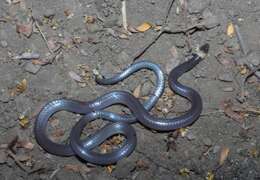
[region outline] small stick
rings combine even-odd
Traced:
[[[168,7],[164,20],[164,24],[166,24],[170,13],[174,2],[175,2],[175,0],[171,0],[169,3]]]
[[[36,27],[39,31],[43,39],[44,40],[47,47],[51,54],[55,53],[50,49],[50,48],[48,44],[48,42],[45,36],[41,30],[41,29],[37,21],[35,19],[34,23],[35,22]]]
[[[16,157],[14,153],[12,152],[10,151],[12,150],[8,150],[7,152],[8,156],[10,156],[20,168],[26,172],[29,172],[23,165]]]
[[[123,26],[126,31],[128,30],[127,20],[126,11],[126,1],[124,0],[122,0],[122,20]]]
[[[240,32],[239,26],[236,24],[234,26],[236,33],[238,41],[240,45],[241,50],[244,55],[247,55],[249,51],[247,46],[246,45],[244,40]]]

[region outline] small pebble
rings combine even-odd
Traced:
[[[209,146],[213,145],[212,144],[212,140],[210,138],[206,137],[203,139],[203,141],[204,145]]]
[[[196,139],[196,137],[193,133],[189,131],[186,136],[188,140],[192,140]]]
[[[234,90],[234,88],[232,87],[227,87],[223,88],[223,91],[226,92],[233,92]]]
[[[218,78],[220,80],[226,82],[232,82],[233,80],[232,75],[229,73],[224,73],[226,72],[222,73],[221,73]]]
[[[2,48],[6,48],[8,45],[7,41],[2,40],[1,42],[0,40],[0,44]]]
[[[33,62],[27,62],[24,67],[24,70],[30,73],[35,74],[40,70],[41,66],[39,65],[35,65],[31,63]]]
[[[219,20],[217,16],[212,14],[210,11],[211,10],[204,10],[202,15],[203,17],[203,21],[206,28],[210,29],[215,27],[219,25],[220,24]]]

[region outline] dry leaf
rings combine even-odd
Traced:
[[[84,17],[85,23],[89,24],[93,24],[95,22],[95,18],[92,16],[86,16]]]
[[[236,121],[240,123],[242,123],[244,121],[244,117],[243,113],[237,112],[236,113],[233,109],[233,104],[230,99],[226,100],[223,100],[225,101],[221,102],[220,106],[221,108],[227,116]]]
[[[109,174],[111,174],[115,168],[117,166],[113,165],[108,165],[110,166],[106,166],[106,169]]]
[[[227,147],[223,147],[220,154],[219,164],[220,166],[223,165],[228,156],[230,149]]]
[[[235,32],[235,29],[233,23],[229,23],[227,27],[227,29],[226,33],[229,37],[233,37]]]
[[[149,163],[143,160],[138,160],[136,163],[136,167],[139,169],[144,170],[149,169]]]
[[[207,173],[206,180],[214,180],[214,176],[213,171],[212,173],[211,171]]]
[[[49,123],[50,121],[50,124],[53,128],[58,126],[59,124],[59,119],[55,118],[51,117],[53,118],[50,118]]]
[[[68,9],[64,10],[65,17],[66,15],[68,19],[71,19],[74,15],[74,13],[69,9]]]
[[[247,74],[248,70],[246,66],[241,66],[240,69],[240,74],[243,75]]]
[[[142,87],[140,83],[134,90],[133,93],[134,97],[139,98],[140,98],[141,94],[141,87]]]
[[[146,22],[143,23],[136,28],[136,30],[140,32],[144,32],[150,29],[152,26],[150,23]]]
[[[77,82],[82,82],[80,83],[84,82],[82,78],[77,74],[73,71],[70,71],[69,74],[70,77]]]
[[[129,37],[125,34],[120,34],[118,37],[122,39],[129,39]]]
[[[28,117],[23,115],[22,114],[19,118],[19,123],[22,128],[27,128],[28,127],[30,123]]]
[[[189,176],[190,172],[190,170],[186,168],[183,168],[179,170],[179,174],[182,176],[186,176],[185,177]]]
[[[57,130],[56,128],[52,134],[51,133],[51,137],[55,142],[55,140],[59,140],[65,133],[63,129],[61,128],[57,128]]]
[[[21,93],[23,93],[27,88],[28,84],[26,79],[24,79],[16,85],[16,92]]]
[[[259,150],[256,148],[252,148],[249,152],[250,156],[254,158],[257,158],[259,155]]]
[[[182,137],[185,137],[188,132],[188,128],[181,128],[180,127],[179,132]]]
[[[16,24],[16,30],[17,32],[22,34],[26,36],[28,38],[30,37],[33,31],[33,22],[31,21],[26,24]]]
[[[30,142],[25,140],[20,140],[22,141],[18,141],[17,144],[16,142],[17,148],[22,148],[26,149],[31,150],[34,148],[34,144]]]

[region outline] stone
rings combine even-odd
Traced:
[[[204,145],[209,146],[213,145],[212,144],[212,140],[210,138],[206,137],[202,139],[204,140],[203,141]]]
[[[206,28],[210,29],[215,27],[219,25],[220,25],[220,24],[219,20],[217,16],[212,14],[207,8],[205,11],[204,9],[202,16],[203,18],[203,22]]]
[[[24,70],[28,72],[33,74],[37,74],[41,68],[41,65],[29,63],[27,63],[24,68]]]
[[[31,62],[27,62],[24,67],[24,70],[28,72],[33,74],[37,74],[37,72],[41,69],[41,65],[35,64],[34,64]]]
[[[226,82],[232,82],[233,80],[233,78],[231,74],[227,72],[223,72],[225,73],[221,73],[218,77],[219,80]]]

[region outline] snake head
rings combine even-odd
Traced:
[[[204,57],[208,54],[209,50],[209,46],[210,47],[208,43],[205,44],[201,46],[197,49],[197,54],[202,58],[206,58]]]

